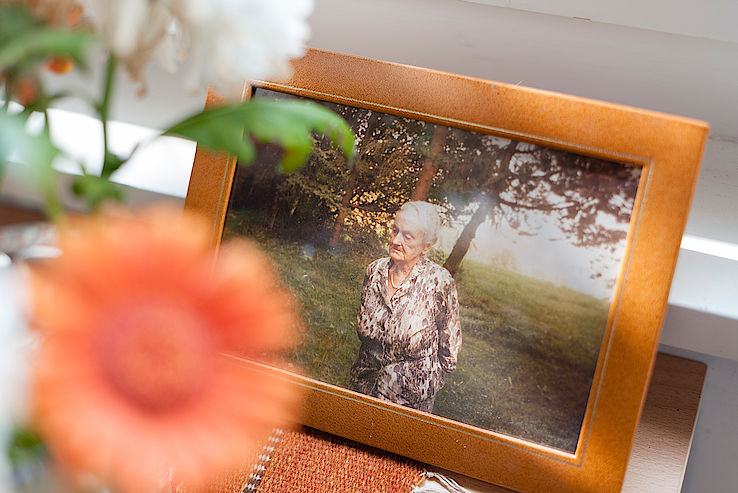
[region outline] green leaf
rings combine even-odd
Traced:
[[[120,168],[128,159],[113,153],[106,149],[105,156],[103,165],[102,176],[105,178],[109,178],[111,174]]]
[[[20,67],[28,67],[32,64],[40,62],[51,56],[68,56],[79,66],[84,66],[85,59],[84,54],[96,37],[91,33],[83,30],[69,30],[48,28],[31,17],[29,12],[25,9],[16,5],[0,4],[0,72]]]
[[[85,174],[76,179],[72,184],[72,190],[74,194],[84,199],[92,210],[96,209],[103,202],[109,199],[119,201],[124,199],[123,191],[115,184],[106,178]]]
[[[202,145],[216,151],[225,151],[238,157],[240,164],[251,164],[256,154],[252,139],[264,143],[272,143],[280,145],[285,151],[281,165],[282,171],[289,172],[298,169],[308,160],[313,147],[313,132],[327,135],[335,146],[339,147],[345,156],[350,159],[355,155],[353,133],[348,125],[340,116],[318,104],[304,101],[255,99],[247,102],[230,104],[211,108],[190,117],[166,130],[164,134],[182,137],[196,141]]]
[[[26,116],[22,114],[11,114],[0,111],[0,162],[5,163],[11,161],[21,164],[25,164],[43,168],[49,168],[58,151],[52,143],[48,133],[43,131],[38,134],[30,134],[25,128]]]
[[[34,19],[28,10],[20,5],[4,3],[0,5],[0,46],[4,46],[14,37],[36,26],[41,24]]]
[[[19,464],[47,454],[46,448],[40,437],[35,431],[26,428],[16,427],[13,431],[8,444],[7,454],[12,464]]]
[[[56,191],[56,174],[52,167],[52,162],[59,152],[52,143],[48,133],[43,131],[38,134],[30,134],[25,127],[25,114],[11,114],[0,111],[0,170],[4,168],[9,162],[24,165],[32,182],[41,188],[47,199],[47,208],[50,215],[54,215],[59,212],[60,206]]]

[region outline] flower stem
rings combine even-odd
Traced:
[[[103,166],[101,176],[108,179],[112,173],[116,168],[115,164],[109,159],[110,153],[108,147],[108,141],[107,124],[109,116],[109,109],[117,63],[116,57],[111,54],[108,59],[105,76],[103,97],[102,102],[98,105],[97,109],[102,123],[104,151],[103,158]]]
[[[7,113],[10,108],[10,104],[12,97],[12,78],[9,74],[5,74],[5,76],[3,79],[3,97],[4,101],[2,106],[2,110]]]
[[[56,175],[54,171],[51,167],[53,161],[49,163],[49,169],[42,173],[41,184],[45,197],[45,210],[48,217],[53,221],[59,218],[62,212],[62,205],[56,190]],[[44,126],[42,131],[50,140],[50,122],[48,108],[43,108],[44,122]]]
[[[44,120],[44,125],[43,132],[48,136],[50,136],[50,121],[49,117],[48,108],[44,108],[43,110]]]

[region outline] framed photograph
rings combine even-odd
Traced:
[[[276,171],[281,149],[263,145],[256,163],[243,168],[228,156],[197,150],[185,207],[212,218],[214,246],[225,238],[244,235],[255,239],[273,259],[282,280],[300,302],[306,334],[284,375],[309,392],[303,419],[305,425],[520,491],[619,491],[653,365],[671,281],[708,130],[702,122],[560,94],[311,49],[296,62],[289,82],[258,82],[247,88],[246,98],[305,98],[332,109],[354,129],[358,157],[349,163],[326,139],[316,135],[314,153],[302,170],[288,175]],[[210,94],[208,104],[217,104],[217,95]]]

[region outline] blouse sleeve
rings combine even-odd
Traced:
[[[367,300],[371,287],[375,263],[373,262],[366,269],[361,291],[361,306],[357,316],[356,329],[357,334],[360,344],[356,358],[350,370],[350,376],[349,389],[371,395],[373,394],[373,390],[376,383],[376,373],[380,367],[381,345],[367,337],[367,332],[370,321],[365,310]]]
[[[448,281],[441,292],[439,301],[441,305],[438,323],[439,331],[439,349],[438,353],[441,367],[445,373],[449,373],[455,370],[457,363],[457,356],[462,343],[458,296],[455,282],[450,275]]]
[[[361,311],[363,311],[367,297],[370,287],[371,281],[373,274],[375,262],[372,262],[366,267],[364,277],[361,290],[361,303],[360,307]],[[358,315],[361,316],[361,313]]]

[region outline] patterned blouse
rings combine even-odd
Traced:
[[[436,393],[444,385],[444,375],[456,369],[457,355],[461,345],[461,333],[457,292],[454,280],[446,269],[423,257],[418,261],[402,284],[391,297],[387,297],[388,272],[391,262],[389,256],[372,262],[367,268],[362,290],[361,307],[357,322],[357,333],[361,343],[356,360],[351,369],[350,388],[375,397],[431,413]]]

